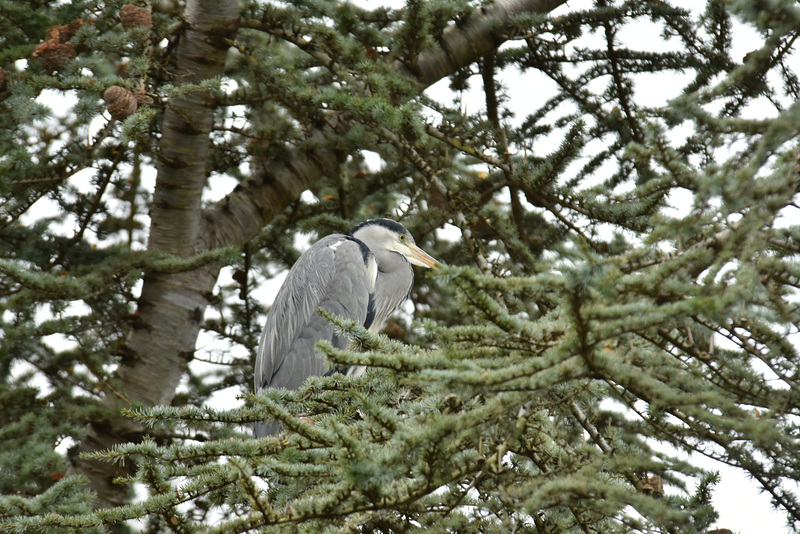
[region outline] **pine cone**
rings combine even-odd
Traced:
[[[110,113],[115,119],[122,120],[130,116],[136,112],[139,104],[135,96],[131,91],[119,86],[110,86],[104,93],[103,98],[108,104],[107,108]]]
[[[60,25],[54,26],[48,28],[46,33],[48,38],[45,42],[53,42],[57,43],[64,44],[70,40],[71,36],[68,25]]]
[[[122,7],[120,11],[120,21],[123,29],[128,30],[139,27],[148,28],[152,27],[152,15],[149,9],[128,4]]]
[[[53,26],[47,29],[47,40],[39,44],[34,50],[33,57],[41,57],[47,66],[55,70],[59,70],[65,66],[78,55],[70,40],[78,29],[84,24],[83,19],[77,19],[69,24]]]
[[[66,66],[71,60],[75,58],[77,54],[73,45],[71,42],[59,43],[57,39],[50,39],[38,45],[33,53],[33,57],[41,57],[47,66],[55,70],[59,70]]]
[[[643,483],[642,487],[642,491],[647,494],[651,495],[655,497],[662,497],[664,494],[664,483],[662,477],[655,475],[650,477]]]
[[[78,29],[84,25],[84,19],[77,19],[67,24],[67,30],[69,33],[70,38],[76,33]],[[92,24],[92,19],[87,19],[87,23]]]

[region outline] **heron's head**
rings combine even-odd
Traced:
[[[350,235],[363,242],[377,255],[381,252],[396,252],[402,255],[411,263],[418,266],[435,269],[439,267],[440,263],[416,245],[413,237],[403,225],[390,219],[381,218],[366,221],[358,225],[351,230]]]

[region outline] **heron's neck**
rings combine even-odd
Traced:
[[[383,250],[376,251],[378,252],[373,251],[377,262],[379,271],[383,273],[391,273],[400,270],[408,269],[411,265],[404,256],[398,252]]]

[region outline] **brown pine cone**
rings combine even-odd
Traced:
[[[135,96],[131,91],[119,86],[110,86],[104,93],[103,98],[108,104],[107,108],[110,113],[115,119],[122,120],[130,116],[136,112],[139,104]]]
[[[70,40],[78,30],[84,23],[83,19],[78,19],[67,25],[59,25],[53,26],[47,29],[47,39],[36,47],[32,57],[41,57],[47,66],[54,70],[58,70],[64,67],[73,59],[78,55]]]
[[[64,67],[73,59],[77,56],[74,46],[71,42],[59,43],[57,39],[50,39],[38,45],[33,53],[33,57],[41,57],[47,66],[53,69],[58,70]]]
[[[148,8],[127,4],[122,7],[120,11],[120,21],[123,29],[128,30],[139,27],[150,28],[152,25],[152,15]]]

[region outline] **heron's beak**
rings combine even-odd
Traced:
[[[415,245],[414,243],[406,246],[408,251],[405,255],[412,264],[422,267],[437,269],[441,266],[440,262]]]

